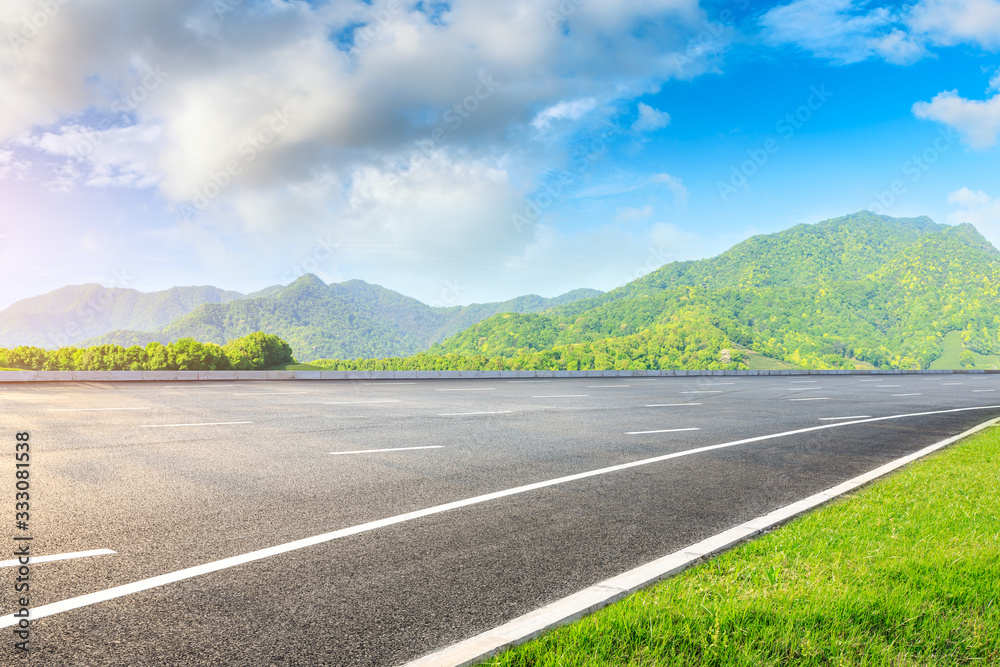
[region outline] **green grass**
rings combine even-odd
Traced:
[[[767,357],[758,353],[742,350],[749,370],[775,370],[796,369],[800,367],[793,364],[783,361]]]
[[[962,368],[959,362],[960,355],[965,349],[962,343],[960,331],[952,331],[945,335],[942,344],[943,354],[930,365],[931,370],[953,370]],[[1000,368],[1000,358],[996,355],[982,355],[971,350],[977,369],[995,369]]]
[[[785,526],[572,624],[494,658],[489,664],[500,666],[631,665],[1000,665],[1000,429],[992,428],[849,496],[798,519]]]

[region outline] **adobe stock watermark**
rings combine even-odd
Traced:
[[[22,18],[20,31],[8,33],[8,40],[11,47],[18,59],[22,59],[21,48],[26,46],[33,40],[49,25],[50,21],[60,14],[64,6],[68,4],[73,0],[36,0],[38,10]]]
[[[303,275],[314,274],[328,284],[343,281],[343,278],[336,266],[331,264],[336,250],[340,248],[340,243],[336,241],[329,235],[325,238],[315,238],[311,252],[288,268],[283,278],[285,284],[290,284]],[[324,269],[328,268],[332,271],[332,276]]]
[[[912,156],[901,165],[901,171],[910,184],[916,184],[929,169],[960,140],[960,135],[954,128],[948,127],[939,129],[934,141],[922,151]],[[888,188],[876,190],[873,194],[875,199],[869,204],[868,209],[874,213],[880,215],[887,213],[892,206],[910,190],[906,180],[896,179],[889,184]]]
[[[134,111],[142,105],[153,91],[159,87],[170,73],[162,71],[159,65],[154,67],[147,65],[144,78],[125,95],[111,105],[111,111],[120,114],[126,114]],[[116,125],[111,118],[105,118],[93,131],[87,132],[80,141],[73,146],[73,153],[79,158],[86,158],[106,139],[106,133]]]
[[[457,132],[469,118],[481,108],[482,104],[489,100],[503,85],[493,79],[492,73],[485,71],[477,75],[478,84],[466,97],[452,105],[442,116],[442,122],[427,136],[414,142],[417,149],[411,152],[398,166],[395,174],[389,174],[387,181],[390,186],[396,186],[402,178],[406,178],[423,164],[434,157],[434,151],[448,142],[452,133]]]
[[[533,195],[524,197],[525,205],[522,211],[511,213],[511,221],[518,234],[522,233],[525,227],[535,224],[540,220],[542,213],[550,208],[563,198],[568,187],[581,180],[597,161],[608,152],[613,141],[623,133],[622,128],[604,120],[604,130],[597,136],[593,137],[571,155],[570,169],[555,171],[553,177],[546,179]]]
[[[74,312],[75,318],[66,323],[61,330],[49,331],[48,340],[57,348],[65,347],[85,334],[87,328],[93,327],[99,314],[103,313],[113,303],[112,289],[126,289],[134,282],[125,268],[111,271],[112,277],[101,292],[92,296],[83,304],[77,307]]]
[[[440,292],[438,298],[431,301],[428,305],[435,308],[447,308],[459,305],[458,301],[465,292],[467,288],[460,284],[458,278],[451,280],[444,280],[443,287]]]
[[[234,179],[242,173],[245,167],[251,163],[291,125],[290,120],[295,118],[295,114],[286,105],[280,109],[273,109],[266,121],[236,147],[239,158],[230,159],[218,169],[212,170],[208,180],[201,187],[196,189],[190,206],[184,204],[180,207],[182,214],[193,214],[192,208],[198,211],[203,211],[231,185]]]
[[[774,128],[780,138],[768,137],[760,147],[746,150],[748,158],[738,165],[734,164],[730,166],[730,175],[728,181],[717,180],[717,190],[723,202],[728,202],[729,197],[748,184],[750,179],[766,165],[772,156],[779,152],[783,142],[790,140],[835,94],[824,85],[810,87],[810,94],[804,103],[791,112],[787,113],[775,123]]]

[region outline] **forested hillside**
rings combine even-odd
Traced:
[[[260,298],[247,298],[227,303],[205,304],[154,332],[122,330],[89,340],[87,344],[145,345],[150,342],[166,342],[187,338],[220,344],[256,331],[265,331],[279,336],[290,344],[297,359],[307,361],[322,357],[373,358],[415,354],[481,320],[501,312],[533,312],[600,294],[597,290],[579,290],[551,299],[530,295],[503,302],[444,308],[435,308],[391,290],[359,280],[327,285],[314,275],[307,274],[285,287]]]
[[[941,355],[944,335],[959,330],[965,348],[985,356],[1000,352],[1000,253],[970,225],[951,227],[936,224],[928,218],[896,219],[864,212],[812,225],[800,225],[780,233],[755,237],[710,260],[672,263],[615,291],[532,315],[498,314],[429,349],[424,363],[437,356],[448,366],[566,369],[587,368],[642,369],[673,368],[724,368],[742,365],[741,348],[809,368],[852,368],[862,363],[881,368],[926,368]],[[326,367],[351,368],[353,364],[332,360],[323,363]],[[404,367],[411,361],[382,361],[382,367]]]

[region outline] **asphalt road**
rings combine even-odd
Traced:
[[[116,552],[31,565],[31,606],[38,607],[320,535],[318,542],[219,569],[196,569],[160,586],[98,601],[32,621],[30,661],[15,660],[11,629],[0,630],[0,663],[43,665],[396,665],[464,639],[573,592],[824,489],[1000,414],[1000,376],[823,376],[608,379],[24,384],[0,387],[0,492],[5,544],[13,546],[14,432],[31,432],[31,532],[34,556],[106,549]],[[491,498],[483,495],[725,442],[727,446]],[[14,612],[13,567],[0,570],[4,615]],[[397,516],[355,534],[328,533]],[[797,432],[740,444],[741,439]],[[398,517],[432,507],[436,513]]]

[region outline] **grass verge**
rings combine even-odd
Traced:
[[[1000,428],[994,427],[735,549],[565,627],[498,656],[487,664],[499,666],[632,665],[1000,665]]]
[[[930,370],[950,370],[963,368],[959,362],[960,356],[965,349],[961,339],[961,331],[952,331],[945,335],[942,344],[942,355],[930,364]],[[980,369],[995,369],[1000,367],[1000,358],[996,355],[985,355],[969,350],[975,361],[975,368]]]

